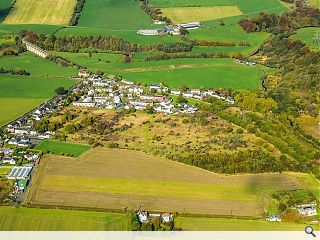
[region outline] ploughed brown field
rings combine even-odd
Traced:
[[[119,209],[136,209],[140,207],[147,210],[219,215],[257,216],[262,214],[266,205],[270,202],[270,195],[273,191],[299,188],[300,184],[296,178],[285,174],[252,174],[228,176],[217,174],[191,166],[155,157],[136,151],[102,148],[93,148],[78,158],[47,155],[42,159],[40,165],[29,189],[25,203],[51,205],[78,206],[92,208]]]

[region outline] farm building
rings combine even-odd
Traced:
[[[85,70],[81,70],[80,72],[79,70],[78,76],[81,78],[88,78],[90,76],[90,72]]]
[[[192,29],[196,29],[201,28],[200,22],[189,22],[191,23],[177,24],[177,26],[181,28],[181,27],[186,29],[188,30]]]
[[[137,33],[141,35],[147,35],[151,36],[154,35],[158,35],[160,34],[159,30],[145,29],[147,30],[138,30],[138,31]]]
[[[7,178],[10,179],[24,179],[28,178],[32,170],[32,167],[15,167],[8,173]]]

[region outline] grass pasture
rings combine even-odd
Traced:
[[[174,22],[177,23],[183,23],[197,21],[201,21],[217,19],[234,16],[242,15],[242,13],[238,7],[236,6],[215,6],[213,7],[190,7],[166,8],[162,8],[161,10],[164,16],[168,17],[170,19]]]
[[[201,169],[154,157],[136,151],[102,148],[94,148],[77,158],[60,157],[48,155],[42,159],[40,166],[29,190],[25,203],[37,204],[93,207],[111,209],[125,209],[123,208],[135,209],[140,206],[144,209],[159,211],[173,211],[204,214],[241,215],[257,216],[263,212],[262,199],[266,200],[268,195],[275,190],[294,189],[300,186],[299,182],[285,174],[269,174],[226,176],[213,173]]]
[[[84,144],[80,144],[65,142],[51,140],[47,140],[42,142],[36,147],[36,149],[49,152],[50,153],[56,155],[64,155],[69,156],[78,157],[87,151],[92,147]]]
[[[80,64],[88,67],[92,71],[102,70],[106,73],[115,74],[119,74],[128,79],[138,82],[150,84],[162,82],[167,84],[172,88],[179,88],[184,84],[190,87],[222,88],[245,89],[260,89],[260,77],[262,73],[257,67],[250,67],[235,63],[232,59],[220,59],[216,58],[200,59],[191,59],[193,58],[153,61],[137,61],[129,64],[123,63],[121,55],[107,54],[93,54],[91,58],[85,53],[56,53],[59,55]]]
[[[296,34],[291,37],[294,39],[299,40],[303,42],[307,45],[312,49],[318,51],[320,51],[320,28],[313,27],[309,27],[307,28],[303,28],[298,30]]]
[[[39,0],[16,0],[13,7],[5,19],[3,23],[10,24],[38,24],[67,25],[71,17],[74,8],[77,0],[57,0],[53,1]]]
[[[120,30],[124,31],[129,30],[137,30],[142,27],[146,27],[152,24],[151,18],[142,10],[139,4],[139,1],[123,0],[87,0],[81,14],[80,20],[78,25],[81,27],[85,26],[111,29],[114,30]]]
[[[189,231],[302,231],[306,227],[302,224],[288,223],[280,223],[276,222],[274,223],[261,220],[251,220],[237,219],[215,218],[202,218],[182,217],[178,217],[175,222],[175,226],[184,230]]]
[[[126,215],[110,213],[95,212],[79,211],[65,210],[47,209],[25,208],[0,207],[0,230],[3,231],[94,231],[119,231],[128,230],[128,223]]]
[[[69,67],[65,67],[58,65],[53,62],[47,60],[40,57],[38,57],[33,54],[29,52],[23,53],[18,56],[12,56],[0,57],[0,66],[6,69],[16,68],[25,70],[31,74],[33,78],[33,76],[42,77],[49,77],[64,78],[73,76],[77,76],[78,69]],[[50,80],[53,81],[55,80]]]
[[[43,77],[26,76],[0,75],[0,126],[8,123],[14,120],[25,113],[33,109],[42,103],[46,100],[54,96],[55,94],[54,90],[61,86],[67,88],[71,87],[76,82],[75,80],[59,79]]]

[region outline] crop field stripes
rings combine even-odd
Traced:
[[[53,0],[49,1],[45,0],[16,0],[12,8],[7,16],[4,21],[5,24],[46,24],[67,25],[72,15],[76,2],[76,0]]]

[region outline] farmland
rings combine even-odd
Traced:
[[[235,219],[213,218],[201,218],[183,217],[179,217],[175,222],[177,228],[181,228],[187,231],[300,231],[306,227],[302,224],[286,223],[272,223],[261,220],[253,220]]]
[[[76,76],[79,70],[75,68],[68,68],[60,66],[54,63],[42,58],[36,56],[28,52],[23,53],[18,56],[8,56],[0,58],[0,66],[6,69],[16,68],[25,70],[33,76],[42,77],[51,77],[64,78],[69,77]],[[56,80],[50,80],[54,82]],[[48,81],[47,79],[43,81]]]
[[[98,27],[110,29],[115,30],[120,30],[124,31],[129,30],[136,30],[142,27],[146,27],[152,24],[151,19],[140,7],[138,1],[123,0],[119,1],[111,0],[93,0],[89,1],[86,1],[79,24],[80,27],[86,26],[87,27]]]
[[[220,175],[193,167],[154,157],[134,151],[99,148],[89,151],[77,159],[65,157],[52,156],[46,156],[42,161],[37,174],[33,181],[25,203],[39,204],[94,207],[112,209],[122,209],[126,207],[133,209],[140,205],[145,209],[160,211],[172,211],[208,214],[244,215],[255,216],[260,215],[263,211],[261,200],[266,198],[273,191],[282,189],[293,189],[299,187],[300,183],[293,178],[285,174],[272,174],[228,176]]]
[[[30,77],[20,76],[0,75],[0,108],[1,112],[0,117],[0,126],[9,122],[13,120],[27,112],[31,110],[43,102],[48,99],[55,95],[54,89],[61,86],[68,88],[76,82],[73,80],[57,79],[53,78],[41,77]]]
[[[58,0],[54,1],[34,0],[17,0],[14,4],[14,6],[5,19],[3,23],[10,24],[48,24],[58,25],[60,24],[65,25],[70,21],[71,17],[74,7],[76,3],[76,0]]]
[[[75,157],[78,157],[87,151],[91,148],[89,145],[79,144],[64,142],[49,140],[48,140],[41,142],[36,148],[36,149],[48,152],[49,153],[57,155],[63,155]]]
[[[73,53],[57,53],[75,62],[86,66],[93,71],[102,70],[110,74],[119,74],[126,78],[135,81],[149,84],[162,82],[173,88],[179,88],[184,84],[190,87],[198,87],[217,88],[221,87],[239,89],[259,89],[260,85],[259,81],[262,73],[258,67],[250,67],[235,63],[230,59],[197,59],[197,62],[193,59],[180,59],[156,61],[150,61],[146,62],[138,61],[128,64],[122,62],[122,56],[109,54],[94,54],[90,57],[84,53],[75,54]]]
[[[300,40],[302,41],[310,47],[311,49],[319,51],[320,49],[320,28],[312,27],[308,27],[310,28],[303,28],[298,30],[296,34],[292,36],[293,39]]]
[[[242,13],[237,6],[216,6],[214,7],[195,7],[173,8],[162,8],[161,10],[164,16],[165,16],[172,20],[173,22],[178,23],[182,23],[196,21],[202,21],[216,19],[233,16],[242,15]]]
[[[92,230],[101,231],[113,231],[128,230],[128,223],[126,215],[110,213],[79,211],[48,209],[18,208],[0,207],[0,230],[3,231],[76,231],[88,231]]]

